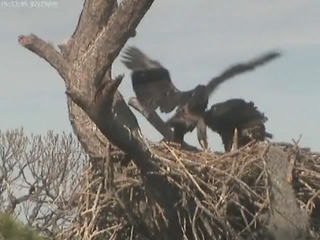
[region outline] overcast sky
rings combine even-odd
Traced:
[[[276,49],[283,53],[283,57],[255,71],[236,78],[222,85],[211,98],[209,105],[232,98],[242,98],[255,102],[259,109],[268,116],[267,130],[274,134],[274,141],[285,141],[290,142],[302,133],[301,145],[320,152],[320,66],[320,33],[319,29],[320,17],[320,0],[266,0],[262,1],[244,0],[156,0],[152,7],[138,27],[136,36],[126,44],[137,46],[151,57],[157,59],[170,70],[171,77],[177,87],[182,90],[190,89],[200,83],[205,83],[227,67],[235,63],[248,60],[270,50]],[[0,90],[0,131],[23,126],[28,133],[45,133],[50,129],[70,132],[71,128],[68,118],[64,85],[62,80],[52,67],[33,53],[19,46],[17,39],[18,35],[33,33],[56,45],[68,38],[74,31],[82,6],[82,1],[74,0],[53,0],[49,1],[31,0],[0,0],[0,31],[1,35],[0,58],[1,85]],[[113,68],[113,75],[127,73],[120,89],[126,99],[133,95],[129,73],[117,59]],[[139,120],[142,130],[149,139],[156,140],[160,138],[159,134],[135,112]],[[209,134],[211,149],[222,150],[221,142],[216,134]],[[197,145],[196,132],[187,135],[187,141]]]

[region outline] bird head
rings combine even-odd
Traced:
[[[198,85],[193,91],[190,98],[189,103],[190,108],[193,112],[197,112],[200,114],[201,114],[206,110],[208,103],[208,94],[206,86],[202,85]]]

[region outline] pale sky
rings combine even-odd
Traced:
[[[254,101],[260,110],[268,116],[269,120],[266,125],[268,131],[274,134],[274,141],[282,141],[291,142],[302,134],[301,146],[308,147],[315,151],[320,151],[320,110],[318,105],[320,101],[320,33],[319,29],[320,17],[320,0],[266,0],[262,1],[244,0],[156,0],[137,29],[137,36],[129,41],[127,45],[133,45],[159,61],[170,70],[171,77],[177,88],[184,90],[190,89],[201,83],[205,83],[227,67],[240,61],[246,61],[269,50],[281,50],[283,57],[254,71],[236,78],[222,85],[211,98],[209,105],[232,98],[243,98],[248,101]],[[74,31],[82,6],[82,1],[70,0],[17,0],[0,0],[0,31],[1,35],[0,58],[1,87],[0,92],[0,130],[23,127],[29,133],[45,133],[50,129],[60,132],[64,131],[68,132],[72,131],[67,112],[64,82],[55,70],[42,59],[19,45],[17,39],[18,35],[34,33],[43,39],[51,42],[56,45],[69,37]],[[126,77],[121,85],[120,90],[127,100],[133,95],[130,74],[118,59],[113,66],[113,75],[125,73]],[[160,136],[138,113],[134,112],[138,118],[142,131],[151,140],[159,140]],[[213,150],[222,150],[221,139],[215,134],[208,134],[210,146]],[[190,143],[198,145],[195,131],[187,135],[186,140]],[[43,7],[34,7],[36,3],[41,3]]]

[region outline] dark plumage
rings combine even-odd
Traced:
[[[132,70],[132,82],[133,88],[139,102],[146,110],[151,111],[159,108],[161,112],[167,113],[173,111],[177,106],[177,113],[167,122],[174,130],[174,140],[178,142],[182,143],[184,134],[189,131],[191,131],[197,126],[203,129],[198,129],[198,140],[203,147],[206,147],[205,124],[197,122],[204,117],[203,116],[207,107],[209,97],[220,84],[238,74],[248,71],[252,71],[258,66],[262,65],[280,56],[279,52],[271,52],[246,63],[242,64],[238,64],[230,67],[219,76],[211,79],[207,85],[199,85],[193,89],[188,91],[180,91],[172,83],[168,70],[162,66],[159,62],[151,59],[138,49],[134,47],[130,47],[125,50],[122,61],[128,68]]]
[[[197,125],[197,134],[198,140],[201,146],[205,149],[207,148],[206,124],[204,124],[203,117],[208,104],[208,97],[207,88],[202,85],[198,85],[193,91],[190,97],[185,104],[179,107],[173,117],[170,118],[166,123],[173,128],[174,134],[174,141],[182,144],[184,136],[187,132],[191,132]]]
[[[263,141],[267,137],[271,139],[272,135],[266,132],[264,123],[267,121],[267,117],[257,109],[253,102],[247,102],[242,99],[231,99],[224,102],[218,103],[213,105],[210,110],[206,112],[204,117],[206,125],[212,130],[218,133],[221,137],[224,145],[225,151],[230,151],[233,143],[233,139],[235,128],[238,132],[238,143],[239,147],[243,146],[253,140]]]

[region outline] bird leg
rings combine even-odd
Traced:
[[[233,139],[232,143],[231,152],[234,151],[238,150],[238,130],[236,127],[234,130]]]
[[[199,118],[197,122],[197,135],[199,143],[204,151],[207,151],[208,149],[207,134],[206,130],[207,128],[203,118]]]
[[[202,140],[199,141],[200,144],[203,150],[206,151],[208,150],[208,145],[207,141],[202,139]]]

